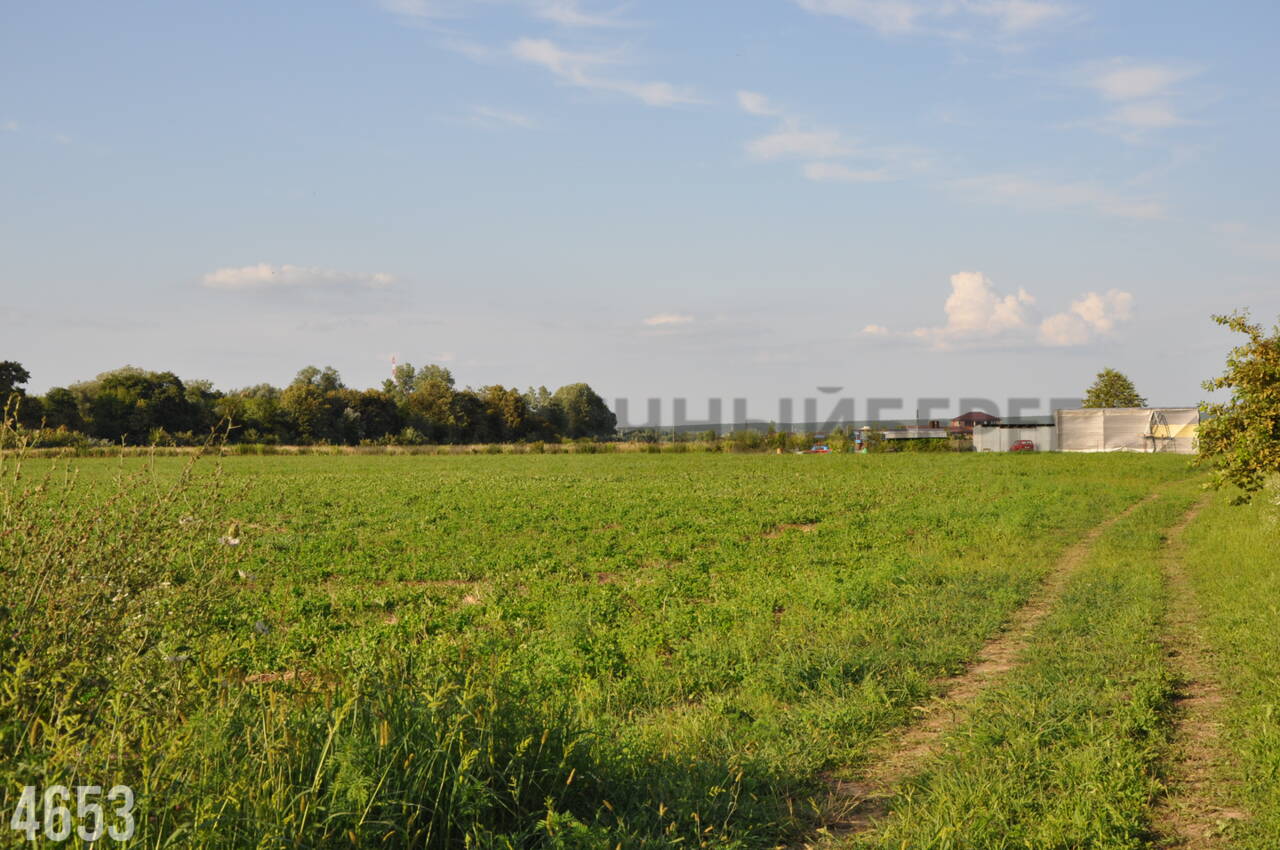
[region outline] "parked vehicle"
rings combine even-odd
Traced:
[[[1014,452],[1034,452],[1036,449],[1034,442],[1030,440],[1022,439],[1014,442],[1010,447],[1009,451]]]
[[[815,444],[809,449],[798,453],[808,454],[831,453],[830,445],[826,444]]]

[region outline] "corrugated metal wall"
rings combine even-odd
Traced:
[[[1029,440],[1033,442],[1037,452],[1057,451],[1056,427],[1049,425],[1020,427],[1005,427],[975,426],[973,430],[974,447],[976,451],[1008,452],[1013,443],[1019,440]]]
[[[1092,452],[1116,451],[1147,452],[1160,451],[1191,455],[1195,450],[1195,439],[1199,422],[1199,411],[1195,408],[1128,408],[1122,409],[1098,408],[1094,409],[1063,409],[1055,412],[1059,446],[1061,451]]]

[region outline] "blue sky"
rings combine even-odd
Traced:
[[[401,0],[271,4],[224,2],[6,4],[0,16],[0,357],[24,362],[38,391],[129,363],[234,387],[265,380],[285,384],[303,364],[335,365],[355,387],[379,383],[390,360],[445,363],[465,385],[591,383],[607,398],[690,397],[747,397],[751,415],[770,419],[777,400],[835,384],[854,397],[1075,396],[1104,365],[1127,371],[1153,403],[1196,403],[1232,341],[1207,316],[1245,306],[1269,323],[1280,313],[1276,62],[1273,45],[1280,9],[1271,3],[1070,2],[1055,0],[759,0],[751,3],[534,0]]]

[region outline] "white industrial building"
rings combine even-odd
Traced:
[[[1167,452],[1181,454],[1193,454],[1200,419],[1198,407],[1181,408],[1102,408],[1062,409],[1055,411],[1057,450],[1070,452]]]

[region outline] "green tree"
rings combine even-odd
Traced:
[[[1247,337],[1247,341],[1232,350],[1228,357],[1225,374],[1204,382],[1203,387],[1209,391],[1229,390],[1232,394],[1228,402],[1201,404],[1201,411],[1207,418],[1198,431],[1199,463],[1213,469],[1213,486],[1235,485],[1240,491],[1235,503],[1249,502],[1253,494],[1264,487],[1269,477],[1280,471],[1280,326],[1273,327],[1271,334],[1266,336],[1261,325],[1250,323],[1248,312],[1237,312],[1228,316],[1214,315],[1215,322]]]
[[[30,378],[30,373],[19,363],[15,361],[0,361],[0,403],[4,402],[11,394],[25,395],[24,387]]]
[[[294,380],[281,396],[281,407],[290,417],[300,438],[307,442],[344,442],[352,432],[352,421],[342,418],[347,405],[340,392],[345,388],[336,369],[327,366],[322,370],[314,366],[308,366],[300,370]]]
[[[483,401],[489,418],[498,432],[497,438],[504,441],[512,441],[520,439],[527,435],[530,423],[530,412],[526,398],[515,387],[509,389],[499,385],[482,387],[479,393]]]
[[[1122,373],[1113,369],[1107,368],[1097,374],[1094,382],[1088,389],[1082,406],[1086,408],[1141,408],[1146,406],[1146,399],[1139,395],[1132,381]]]
[[[370,389],[361,392],[351,401],[350,406],[359,416],[363,437],[376,440],[399,432],[403,426],[403,419],[395,398],[386,392]]]
[[[154,429],[162,429],[170,434],[193,430],[197,423],[198,409],[188,400],[184,383],[173,372],[154,372],[130,366],[99,374],[94,380],[72,385],[69,390],[75,397],[87,431],[92,436],[136,445],[146,443]]]
[[[430,379],[416,385],[412,394],[405,400],[403,417],[407,425],[419,432],[427,442],[442,443],[453,439],[455,422],[455,393],[451,385],[439,379]]]
[[[43,399],[43,415],[45,426],[52,428],[65,428],[69,430],[84,430],[84,422],[75,396],[69,389],[62,387],[55,387],[50,389]]]
[[[269,384],[265,383],[229,392],[222,396],[215,405],[215,413],[219,419],[228,418],[235,428],[234,437],[248,442],[274,444],[291,442],[296,439],[293,422],[282,406],[282,390]]]
[[[565,435],[572,438],[585,437],[612,437],[616,431],[616,416],[606,405],[603,399],[585,383],[576,383],[562,387],[556,391],[552,398],[552,404],[563,415],[565,426]]]

